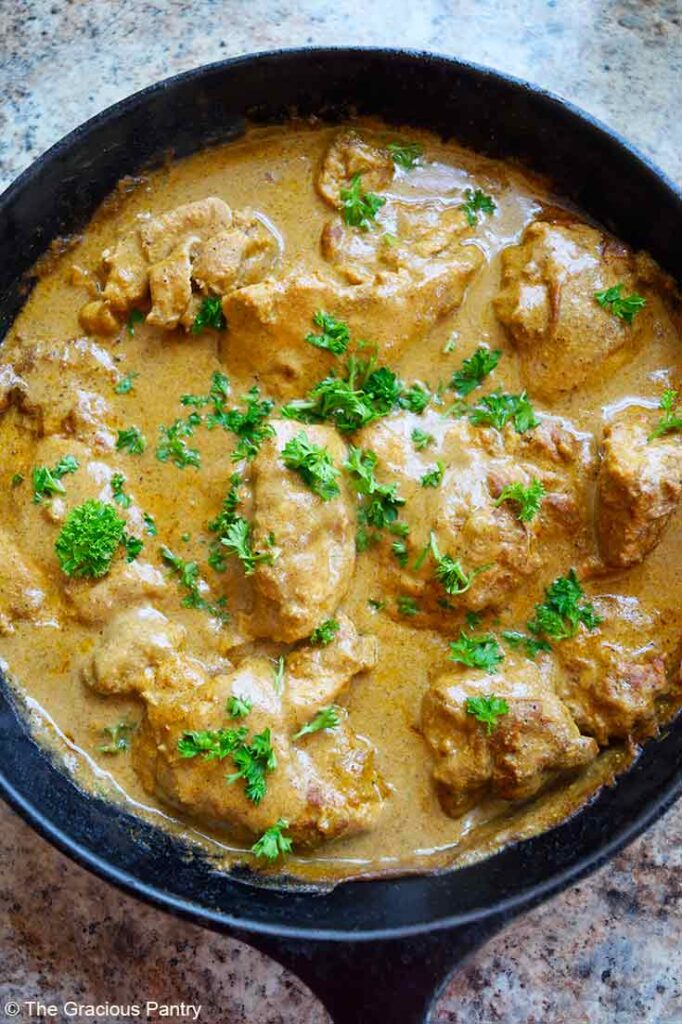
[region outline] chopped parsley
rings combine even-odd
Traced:
[[[488,696],[472,697],[465,699],[465,711],[474,717],[485,726],[487,735],[492,734],[498,724],[498,719],[510,713],[507,701],[494,695]]]
[[[201,579],[197,563],[193,561],[188,562],[177,556],[167,546],[162,546],[159,550],[162,560],[168,567],[186,593],[181,602],[183,607],[196,609],[204,611],[212,617],[223,623],[227,622],[229,617],[225,609],[225,598],[221,597],[217,602],[211,603],[202,595],[202,589],[207,589],[205,582]]]
[[[376,480],[375,471],[378,460],[374,452],[360,449],[351,445],[349,449],[349,457],[343,467],[351,474],[353,484],[357,492],[365,497],[358,512],[358,520],[360,527],[356,536],[356,547],[360,553],[379,541],[380,535],[367,529],[368,525],[378,530],[388,528],[398,535],[406,535],[406,530],[397,524],[398,510],[406,502],[397,492],[397,483],[381,484]]]
[[[475,227],[479,220],[479,213],[493,214],[497,206],[491,197],[478,188],[474,190],[467,188],[464,193],[465,201],[460,208],[464,211],[469,227]]]
[[[409,555],[407,545],[404,540],[397,540],[391,543],[391,549],[394,556],[399,565],[404,568],[407,564]]]
[[[450,660],[457,662],[469,667],[481,669],[491,672],[504,660],[504,655],[495,637],[489,633],[476,636],[461,631],[459,639],[450,643]]]
[[[368,605],[372,611],[376,613],[384,609],[387,602],[374,599],[368,599]]]
[[[254,385],[242,399],[245,409],[235,408],[220,412],[216,410],[206,419],[209,430],[218,425],[235,434],[240,439],[231,457],[234,462],[245,460],[250,461],[256,456],[263,442],[274,435],[274,430],[271,425],[264,422],[274,406],[274,402],[269,399],[262,399],[258,387]]]
[[[443,461],[438,460],[434,468],[425,473],[420,479],[420,483],[423,488],[438,488],[442,482],[445,468]]]
[[[500,493],[494,504],[498,507],[505,502],[510,502],[516,505],[516,518],[521,522],[530,522],[538,514],[546,492],[542,482],[535,477],[527,487],[518,481],[504,487]]]
[[[628,296],[622,296],[624,285],[620,283],[612,287],[594,293],[594,298],[601,307],[611,312],[614,316],[628,324],[632,324],[634,318],[646,305],[646,299],[634,291]]]
[[[415,383],[408,388],[402,390],[398,398],[398,403],[401,408],[407,409],[416,414],[420,414],[424,412],[432,397],[430,392],[418,383]]]
[[[492,426],[501,431],[510,421],[518,433],[523,433],[538,426],[539,422],[525,391],[518,395],[504,393],[497,391],[482,398],[469,410],[468,414],[471,422],[475,425]]]
[[[348,325],[344,322],[321,310],[316,312],[313,318],[314,324],[322,330],[320,334],[309,333],[306,337],[307,342],[318,348],[326,350],[337,356],[344,354],[350,343],[350,335]]]
[[[255,571],[258,564],[263,563],[271,564],[274,560],[274,555],[272,551],[261,552],[253,550],[251,535],[251,527],[248,521],[241,517],[237,517],[221,532],[220,543],[229,553],[235,555],[241,562],[246,576],[252,575]],[[219,562],[219,558],[209,556],[209,563],[215,569]]]
[[[459,560],[454,559],[448,554],[442,555],[439,550],[434,532],[432,531],[430,536],[429,547],[432,557],[435,563],[435,578],[441,584],[448,595],[453,596],[462,594],[468,591],[477,576],[490,568],[490,564],[483,565],[469,572],[465,571]]]
[[[136,724],[124,719],[113,725],[105,726],[102,730],[103,735],[106,739],[98,748],[98,752],[109,754],[117,754],[128,750],[130,746],[130,740],[132,732],[136,729]]]
[[[24,476],[19,473],[14,473],[11,478],[10,485],[12,489],[16,488],[22,484],[24,480]]]
[[[560,640],[574,637],[581,623],[589,630],[595,629],[602,620],[591,603],[583,600],[584,592],[573,568],[565,577],[559,577],[546,589],[544,602],[535,606],[535,615],[528,623],[528,629],[534,636],[551,640]]]
[[[347,225],[365,231],[369,230],[376,217],[379,209],[386,203],[386,199],[371,192],[362,192],[361,174],[356,174],[352,177],[349,187],[340,189],[340,195],[343,219]]]
[[[421,451],[436,441],[433,435],[427,433],[419,428],[415,428],[411,434],[411,439],[415,447],[419,451]]]
[[[38,504],[46,498],[59,494],[65,494],[66,492],[61,480],[65,475],[75,473],[79,467],[77,459],[71,455],[66,455],[60,459],[54,467],[35,467],[32,474],[33,488],[33,503]]]
[[[414,598],[406,595],[399,595],[396,600],[397,609],[400,614],[407,617],[413,617],[418,613],[419,609],[417,602]]]
[[[230,695],[227,701],[226,710],[230,717],[236,719],[246,717],[252,709],[252,702],[247,698],[240,697],[237,695]]]
[[[183,406],[190,406],[196,409],[202,409],[206,406],[212,404],[214,407],[214,412],[218,414],[223,411],[224,403],[230,395],[230,382],[228,377],[220,371],[214,371],[211,378],[211,383],[208,395],[183,394],[179,400]]]
[[[502,636],[512,648],[517,649],[522,648],[527,657],[534,659],[538,653],[551,651],[551,646],[547,641],[533,637],[519,631],[508,630],[502,632]]]
[[[668,433],[682,430],[682,407],[676,408],[678,397],[678,391],[671,388],[665,388],[658,407],[664,413],[648,437],[649,442]]]
[[[140,374],[136,372],[131,372],[121,377],[114,388],[116,394],[122,395],[130,393],[134,387],[134,381]]]
[[[130,312],[126,324],[126,329],[129,336],[135,336],[135,325],[142,322],[145,317],[144,313],[140,310],[134,307]]]
[[[108,573],[117,550],[124,538],[125,523],[113,505],[96,500],[89,500],[70,511],[55,543],[55,548],[61,568],[67,576],[81,578],[100,578]]]
[[[321,730],[332,729],[337,728],[340,722],[339,710],[334,704],[320,710],[311,721],[304,725],[293,735],[292,739],[297,740],[306,735],[312,734]]]
[[[189,759],[199,756],[206,760],[222,760],[230,756],[237,771],[226,776],[228,783],[232,784],[242,779],[245,785],[245,793],[248,799],[256,805],[261,802],[267,791],[266,775],[277,767],[277,759],[271,744],[271,733],[269,728],[255,735],[248,742],[248,729],[244,726],[237,728],[222,728],[217,730],[185,731],[178,740],[177,749],[181,756]]]
[[[423,154],[423,148],[421,144],[416,142],[408,143],[392,142],[388,144],[387,149],[394,163],[407,171],[414,169],[418,165]]]
[[[130,508],[133,499],[125,492],[126,477],[120,473],[114,473],[111,479],[111,488],[114,502],[124,509]]]
[[[309,638],[309,643],[314,646],[328,646],[334,639],[340,628],[339,622],[334,619],[327,619],[314,629]]]
[[[149,513],[145,512],[143,514],[143,519],[145,526],[145,532],[150,536],[156,536],[158,532],[154,518]]]
[[[227,325],[222,309],[222,302],[220,297],[214,296],[204,298],[192,324],[191,328],[191,332],[195,334],[199,333],[206,328],[212,328],[219,331],[224,331]]]
[[[284,830],[289,827],[287,819],[281,818],[274,825],[269,827],[253,845],[250,850],[256,857],[271,861],[277,860],[280,856],[291,852],[293,843],[290,838],[284,835]]]
[[[450,386],[461,397],[465,397],[481,385],[485,379],[497,366],[502,354],[500,350],[491,350],[484,346],[479,346],[472,356],[463,360],[461,367],[452,374]]]
[[[340,471],[334,464],[331,456],[326,448],[311,443],[305,431],[301,431],[287,442],[282,451],[282,461],[286,467],[298,473],[309,488],[325,502],[339,496],[340,490],[337,481]]]
[[[178,419],[168,427],[160,426],[161,439],[156,450],[156,456],[159,461],[164,462],[170,461],[178,468],[183,469],[189,466],[199,469],[201,465],[200,453],[197,449],[189,447],[185,439],[192,436],[198,423],[189,417],[185,420]]]
[[[126,551],[126,559],[129,563],[135,560],[143,550],[144,546],[144,542],[139,538],[137,538],[128,534],[124,534],[122,541],[122,543]]]
[[[116,449],[120,451],[124,451],[132,455],[142,455],[146,447],[146,439],[139,429],[133,426],[118,431],[116,445]]]

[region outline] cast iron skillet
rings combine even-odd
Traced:
[[[663,813],[682,789],[682,721],[674,725],[662,739],[649,743],[633,768],[568,822],[471,867],[437,875],[345,883],[328,892],[274,891],[214,872],[207,860],[189,854],[179,841],[94,796],[80,791],[31,739],[4,683],[0,695],[0,788],[6,799],[41,833],[83,865],[138,896],[218,930],[228,930],[285,962],[321,996],[338,1024],[408,1024],[423,1019],[448,970],[512,916],[590,872]],[[682,196],[669,181],[620,139],[571,106],[523,83],[476,66],[428,54],[389,50],[305,49],[243,57],[185,73],[141,92],[88,121],[35,162],[0,199],[0,330],[3,334],[25,298],[25,276],[52,239],[77,232],[121,177],[160,161],[171,148],[178,156],[241,134],[247,117],[270,121],[284,119],[291,110],[337,119],[356,109],[401,124],[428,128],[488,154],[518,159],[551,177],[559,190],[633,246],[648,249],[667,271],[681,276]]]

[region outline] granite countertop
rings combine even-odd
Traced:
[[[49,145],[92,114],[141,87],[173,73],[240,52],[307,44],[402,45],[450,53],[526,77],[576,102],[630,138],[676,180],[682,179],[682,150],[679,111],[682,64],[682,8],[679,0],[505,0],[378,0],[361,8],[351,0],[87,0],[5,0],[0,6],[0,186],[4,186]],[[202,1003],[201,1024],[322,1024],[329,1017],[299,981],[249,947],[143,906],[77,867],[54,850],[5,807],[0,807],[0,1014],[7,999],[92,1003],[143,1001]],[[622,1024],[682,1022],[682,884],[677,873],[682,865],[682,807],[677,807],[600,872],[517,921],[483,947],[451,981],[435,1014],[438,1024],[540,1024]]]

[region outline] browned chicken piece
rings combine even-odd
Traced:
[[[15,540],[4,530],[0,530],[0,635],[8,635],[14,631],[14,623],[19,620],[37,621],[41,617],[47,600],[46,589],[41,572],[35,564],[18,550]]]
[[[237,839],[251,841],[282,816],[290,823],[287,831],[298,845],[310,845],[370,828],[381,809],[385,788],[374,765],[374,752],[368,743],[353,734],[341,709],[339,726],[297,739],[294,734],[345,687],[353,675],[373,664],[373,647],[345,620],[340,636],[343,652],[335,651],[336,640],[316,653],[312,662],[302,650],[291,655],[280,694],[275,685],[275,663],[264,657],[249,657],[236,669],[211,676],[183,650],[184,633],[149,606],[119,616],[103,634],[83,669],[83,680],[102,693],[137,693],[145,702],[145,713],[133,749],[134,765],[147,791],[203,822],[226,830]],[[243,726],[249,742],[267,729],[277,765],[265,774],[267,790],[259,804],[247,799],[243,781],[228,782],[227,777],[236,770],[231,758],[182,757],[177,743],[186,731],[235,729]],[[252,707],[245,719],[231,719],[226,706],[231,695],[249,701]],[[304,675],[308,668],[320,674],[315,680]]]
[[[618,420],[605,427],[598,486],[597,527],[601,557],[607,566],[623,568],[638,564],[659,543],[664,529],[678,505],[682,488],[682,444],[677,436],[669,435],[649,440],[652,425],[643,414]]]
[[[461,303],[464,288],[483,261],[483,254],[474,244],[462,245],[462,241],[470,239],[474,234],[460,206],[444,206],[440,203],[425,200],[417,202],[389,201],[382,210],[382,230],[363,232],[347,226],[340,219],[330,220],[323,230],[321,241],[322,255],[351,284],[380,283],[392,274],[408,282],[426,295],[429,288],[434,300],[443,304],[438,315],[444,315]],[[448,308],[444,301],[454,283],[455,294],[449,296],[452,305]]]
[[[469,283],[483,260],[482,252],[471,246],[463,247],[443,260],[424,261],[418,269],[416,257],[412,272],[405,266],[379,273],[375,279],[352,285],[341,284],[326,274],[297,269],[280,279],[269,279],[230,293],[223,301],[223,310],[231,329],[221,336],[221,356],[233,372],[257,377],[268,391],[281,398],[299,397],[333,369],[338,371],[338,359],[305,340],[307,336],[318,332],[312,319],[320,310],[346,322],[355,341],[368,339],[380,346],[383,361],[394,363],[405,349],[420,340],[439,319],[459,306]]]
[[[360,175],[363,192],[379,192],[390,184],[394,175],[394,163],[388,151],[365,140],[353,129],[340,132],[334,139],[326,152],[316,179],[316,186],[319,193],[328,204],[337,208],[341,207],[341,191],[349,187],[355,175]]]
[[[273,564],[261,563],[254,574],[255,610],[249,624],[253,634],[290,643],[309,635],[320,622],[333,614],[347,591],[355,564],[355,529],[354,502],[343,474],[339,473],[340,495],[326,502],[313,492],[298,473],[284,466],[281,453],[287,441],[304,431],[310,443],[327,449],[336,467],[341,469],[347,449],[334,429],[324,426],[306,426],[288,421],[276,421],[276,436],[264,443],[252,467],[254,549],[267,552],[270,535],[274,535]]]
[[[656,639],[660,632],[660,617],[646,612],[635,597],[613,596],[595,598],[593,605],[604,621],[597,629],[589,630],[581,625],[576,637],[556,643],[555,652],[562,670],[557,683],[557,691],[582,731],[594,737],[601,746],[611,739],[628,737],[629,733],[641,738],[655,731],[655,700],[667,692],[672,684],[667,675],[665,653]]]
[[[444,810],[455,818],[487,796],[510,800],[528,800],[561,774],[581,768],[597,755],[597,745],[594,740],[581,735],[567,708],[555,693],[550,675],[550,665],[541,666],[530,661],[507,657],[498,670],[489,674],[477,669],[454,668],[434,681],[425,694],[422,707],[422,730],[435,762],[433,775]],[[493,696],[506,700],[508,711],[498,717],[491,728],[467,711],[467,699]]]
[[[507,328],[520,356],[527,386],[532,394],[551,396],[584,386],[593,374],[600,381],[632,355],[650,320],[649,310],[640,311],[631,325],[618,318],[596,301],[594,294],[622,283],[624,295],[631,295],[639,286],[637,258],[624,246],[585,224],[550,223],[541,221],[527,226],[520,244],[506,249],[502,256],[502,285],[494,304],[499,319]]]
[[[86,337],[65,342],[39,342],[22,347],[17,353],[12,366],[0,367],[0,373],[12,380],[11,399],[27,418],[27,423],[37,436],[64,434],[106,450],[113,448],[115,436],[106,424],[110,416],[110,408],[102,393],[110,393],[120,376],[110,355]]]
[[[81,324],[92,333],[110,333],[118,329],[121,319],[132,308],[151,301],[151,308],[146,317],[148,323],[171,331],[180,325],[189,331],[203,299],[208,296],[222,296],[232,290],[260,279],[271,271],[279,255],[280,245],[278,239],[262,217],[253,211],[245,210],[234,214],[224,201],[214,196],[175,208],[157,217],[142,216],[112,250],[104,253],[103,262],[106,280],[100,298],[90,301],[81,309]]]
[[[362,430],[356,437],[357,447],[374,452],[378,459],[376,476],[381,484],[397,483],[397,494],[406,502],[397,509],[399,521],[409,525],[408,537],[397,541],[390,531],[362,557],[375,559],[382,584],[382,592],[388,599],[387,612],[401,619],[400,597],[415,599],[419,612],[408,620],[411,625],[451,630],[453,612],[505,608],[511,594],[543,566],[548,570],[555,561],[559,570],[562,558],[575,558],[576,547],[587,554],[589,541],[584,504],[587,483],[592,471],[587,441],[549,417],[530,433],[519,436],[510,425],[502,431],[474,426],[467,419],[447,420],[439,412],[427,410],[421,417],[406,412],[394,414]],[[545,489],[538,514],[527,523],[520,520],[515,502],[499,500],[504,488],[517,482],[528,488],[537,479]],[[411,438],[416,427],[433,437],[433,443],[418,451]],[[435,486],[424,485],[423,480],[440,468],[443,476]]]

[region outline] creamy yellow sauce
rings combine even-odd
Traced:
[[[355,678],[343,697],[353,728],[377,747],[379,769],[393,790],[373,831],[290,857],[286,869],[305,877],[324,878],[436,867],[477,857],[512,839],[547,827],[579,806],[596,787],[626,765],[631,755],[619,747],[605,753],[578,779],[522,808],[487,799],[457,820],[441,809],[431,777],[432,763],[419,730],[421,698],[432,675],[447,668],[448,636],[372,611],[367,598],[381,599],[372,560],[360,555],[350,591],[341,606],[361,632],[377,636],[381,651],[378,667]],[[313,175],[336,129],[299,125],[248,131],[242,139],[170,164],[124,187],[95,217],[82,236],[42,274],[4,344],[10,353],[30,342],[81,336],[78,315],[89,294],[72,281],[72,266],[96,268],[102,252],[143,212],[159,213],[190,201],[218,195],[234,208],[256,207],[282,239],[281,273],[304,262],[312,270],[324,265],[317,240],[330,212],[313,187]],[[123,458],[128,491],[157,522],[159,543],[205,566],[208,541],[204,524],[216,514],[229,470],[229,451],[223,431],[198,431],[192,442],[201,452],[204,470],[179,469],[154,457],[159,427],[184,414],[178,398],[185,393],[205,394],[212,372],[221,369],[230,376],[233,396],[244,394],[255,381],[239,374],[239,358],[220,361],[216,334],[169,333],[139,322],[132,337],[124,329],[106,345],[121,372],[139,372],[130,395],[106,395],[118,425],[137,425],[150,441],[141,459]],[[126,716],[140,718],[138,702],[128,697],[100,697],[82,684],[78,669],[99,631],[70,621],[59,627],[48,621],[17,623],[13,634],[0,637],[0,654],[20,692],[27,695],[32,720],[42,739],[68,751],[67,764],[83,785],[96,788],[167,827],[184,832],[229,865],[239,849],[227,836],[195,825],[155,801],[140,785],[126,752],[115,756],[98,753],[104,727]],[[512,393],[522,390],[518,359],[491,305],[500,283],[500,251],[514,243],[543,206],[561,203],[544,182],[508,164],[488,160],[410,129],[409,137],[423,143],[429,164],[411,172],[423,184],[428,176],[434,196],[450,200],[465,187],[480,187],[496,196],[496,216],[481,219],[475,240],[487,257],[460,309],[447,316],[391,366],[404,380],[443,381],[482,343],[503,352],[494,384]],[[679,339],[664,330],[650,339],[621,371],[536,408],[568,419],[577,430],[599,438],[604,420],[630,400],[654,407],[661,393],[661,372],[679,367]],[[682,516],[678,509],[659,546],[642,565],[587,586],[591,593],[635,594],[647,605],[661,610],[665,629],[675,630],[682,601]],[[0,514],[26,552],[32,553],[41,513],[31,503],[29,485],[35,442],[20,430],[14,410],[1,424]],[[560,573],[563,552],[548,555],[548,573],[520,588],[501,617],[501,626],[516,627],[529,617],[555,567]],[[205,614],[180,607],[181,592],[172,590],[162,609],[189,627],[193,651],[222,649]],[[205,577],[226,591],[231,605],[238,599],[236,580]],[[121,469],[122,459],[115,452],[101,460]],[[25,475],[23,487],[9,488],[14,473]],[[444,350],[454,336],[454,351]],[[370,126],[388,139],[380,126]]]

